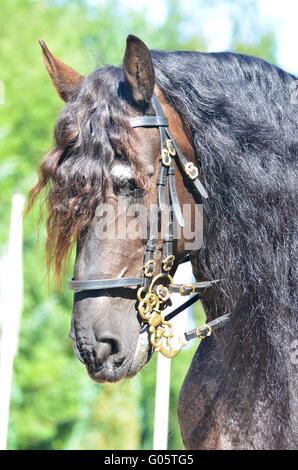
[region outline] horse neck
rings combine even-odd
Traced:
[[[216,317],[223,313],[232,312],[232,317],[228,324],[213,337],[202,342],[197,351],[187,376],[181,393],[179,411],[182,432],[187,448],[239,448],[264,449],[293,448],[297,447],[298,431],[298,352],[298,345],[294,335],[297,330],[297,314],[295,301],[289,298],[282,283],[287,283],[289,278],[283,271],[275,279],[280,282],[280,300],[276,297],[277,285],[272,284],[272,295],[265,284],[257,287],[250,276],[245,277],[246,285],[241,277],[241,270],[245,269],[245,254],[243,260],[244,265],[231,266],[226,275],[230,276],[230,280],[223,284],[222,289],[209,290],[203,302],[208,317]],[[214,254],[198,256],[195,269],[200,276],[204,276],[208,257],[211,264],[217,258]],[[214,253],[222,247],[211,240],[208,249]],[[237,276],[239,280],[239,285],[237,290]]]
[[[191,74],[188,78],[199,96],[193,94],[193,106],[189,108],[189,97],[184,97],[183,92],[165,93],[185,123],[191,128],[191,145],[199,161],[199,165],[209,197],[208,214],[204,245],[195,262],[196,271],[201,279],[223,279],[220,285],[213,288],[204,300],[208,317],[215,317],[229,312],[233,315],[226,327],[213,338],[204,341],[196,354],[184,385],[180,401],[180,417],[183,433],[188,447],[215,445],[227,448],[293,448],[298,442],[298,382],[297,365],[291,359],[291,351],[298,330],[297,247],[297,187],[294,183],[293,161],[297,158],[290,138],[297,133],[297,116],[285,100],[286,93],[275,94],[284,114],[282,122],[275,117],[276,106],[268,112],[268,99],[266,87],[253,82],[237,89],[237,108],[233,101],[222,104],[222,86],[215,89],[214,96],[198,84]],[[268,66],[268,80],[276,80],[276,86],[283,87],[290,77],[284,76],[283,81],[273,71],[273,66]],[[233,80],[226,83],[228,91],[235,93]],[[253,145],[243,147],[242,143],[253,141]],[[167,80],[162,76],[159,80],[167,85]],[[241,106],[245,107],[246,113],[240,114]],[[221,113],[218,119],[218,108]]]

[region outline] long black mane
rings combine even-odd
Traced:
[[[297,243],[298,205],[298,108],[293,99],[295,77],[260,59],[232,53],[205,54],[182,52],[168,53],[152,52],[158,83],[170,104],[177,110],[186,126],[190,129],[202,176],[210,196],[209,208],[210,214],[204,247],[197,256],[197,268],[206,279],[224,279],[207,306],[208,316],[212,317],[231,312],[232,318],[229,324],[210,346],[210,352],[198,370],[201,385],[196,394],[204,396],[204,414],[192,437],[197,446],[211,421],[218,423],[221,414],[228,430],[236,421],[248,434],[233,444],[257,447],[261,439],[267,448],[277,448],[287,443],[287,447],[296,447],[298,440],[298,413],[297,408],[298,372],[291,360],[291,347],[298,331],[298,291],[297,284],[298,264]],[[216,384],[211,394],[207,387],[212,378],[216,377]]]

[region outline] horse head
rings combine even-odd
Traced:
[[[188,179],[193,181],[204,194],[204,188],[200,186],[197,169],[194,164],[195,158],[188,132],[177,113],[166,100],[156,81],[151,53],[141,40],[133,36],[128,36],[122,67],[103,67],[84,77],[52,55],[45,43],[41,42],[44,62],[58,94],[66,103],[57,123],[55,131],[55,146],[42,165],[40,187],[50,182],[51,188],[49,193],[48,246],[55,259],[57,272],[73,240],[77,246],[72,285],[75,292],[70,336],[73,340],[76,354],[85,365],[91,377],[97,381],[116,381],[135,374],[150,359],[161,329],[170,328],[163,319],[161,310],[170,304],[169,296],[172,286],[172,276],[186,253],[186,230],[190,231],[189,240],[194,238],[194,214],[198,215]],[[146,324],[149,297],[155,317]],[[151,292],[154,278],[160,294]],[[175,161],[176,151],[179,152],[180,161]],[[187,215],[183,214],[181,208],[186,208]],[[107,280],[113,281],[113,285],[107,285]]]

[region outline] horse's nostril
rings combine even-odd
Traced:
[[[108,362],[119,367],[124,360],[123,349],[120,339],[116,336],[110,334],[106,335],[102,335],[96,338],[97,340],[96,355],[98,363],[102,365],[107,362]]]

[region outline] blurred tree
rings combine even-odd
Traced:
[[[50,148],[53,125],[62,105],[53,90],[43,66],[37,39],[42,38],[46,40],[51,50],[64,61],[82,73],[86,73],[105,63],[121,64],[126,34],[131,33],[141,36],[152,48],[169,49],[191,49],[204,50],[205,42],[196,28],[190,26],[191,18],[185,16],[182,1],[166,0],[167,18],[161,23],[151,24],[144,11],[130,11],[123,1],[101,1],[98,6],[86,0],[1,0],[0,11],[0,79],[4,82],[6,101],[0,108],[0,175],[1,195],[0,218],[1,222],[0,251],[5,246],[9,216],[11,195],[16,192],[27,193],[36,178],[36,170],[40,157]],[[115,385],[94,385],[87,377],[85,370],[73,356],[70,341],[66,340],[70,320],[71,294],[65,284],[59,293],[49,289],[45,267],[44,246],[45,234],[42,228],[38,244],[36,236],[39,209],[35,208],[25,221],[24,254],[25,280],[25,301],[19,351],[16,361],[8,448],[29,449],[152,448],[155,380],[154,360],[134,379]],[[182,446],[176,415],[177,399],[183,378],[188,368],[194,349],[184,352],[173,361],[171,391],[170,448],[177,449]],[[241,30],[239,16],[235,16],[233,43],[236,48],[274,60],[274,43],[272,34],[259,34],[248,49],[237,31]],[[206,0],[198,0],[196,9],[207,4]],[[236,2],[243,5],[246,0]],[[233,0],[225,0],[231,5]]]

